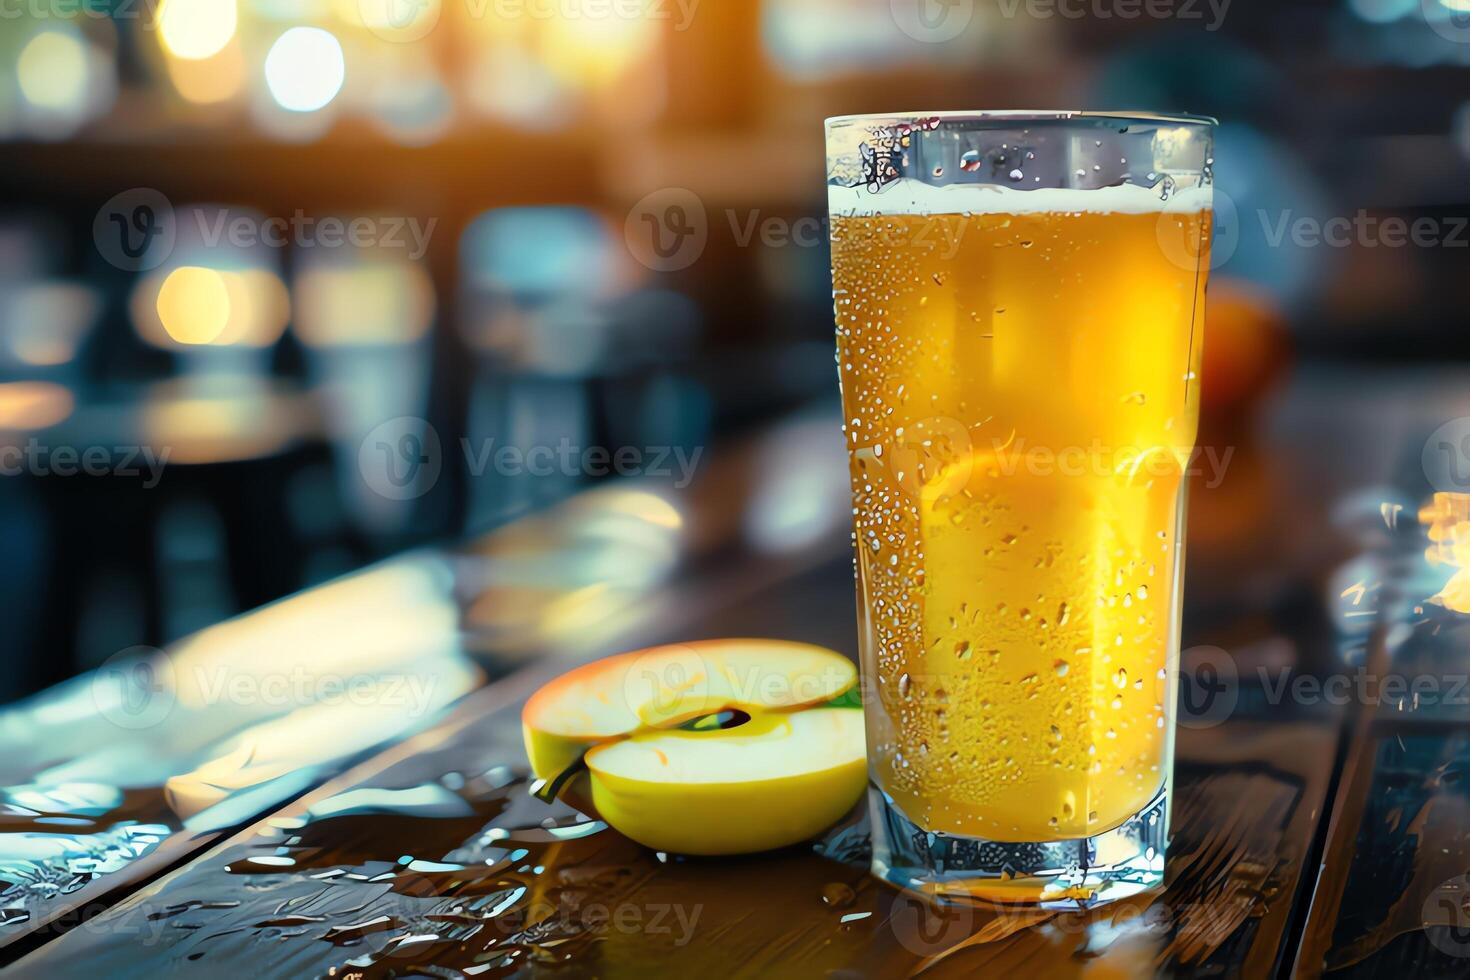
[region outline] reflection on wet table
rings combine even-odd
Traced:
[[[519,688],[490,689],[463,706],[454,719],[254,825],[198,862],[81,927],[22,965],[61,972],[104,961],[113,977],[146,976],[182,967],[229,971],[245,967],[290,976],[514,975],[523,970],[575,966],[570,975],[628,976],[685,975],[717,962],[749,976],[899,975],[932,968],[935,975],[971,975],[974,970],[1101,960],[1127,976],[1167,967],[1270,968],[1289,915],[1314,823],[1326,791],[1336,731],[1321,722],[1269,727],[1247,721],[1183,743],[1170,888],[1089,913],[937,911],[868,877],[866,824],[860,813],[817,843],[750,859],[692,859],[648,851],[562,804],[548,807],[528,793],[519,728]],[[1277,769],[1272,758],[1290,758],[1294,768]]]
[[[82,926],[20,965],[54,971],[85,962],[107,962],[116,976],[147,975],[166,966],[215,971],[250,964],[280,975],[514,975],[523,971],[611,976],[684,975],[714,963],[739,964],[751,976],[969,974],[983,964],[1005,969],[1035,963],[1052,970],[1103,959],[1125,976],[1178,968],[1269,971],[1280,955],[1327,792],[1339,735],[1333,714],[1271,724],[1250,708],[1224,726],[1201,714],[1181,731],[1178,807],[1168,889],[1089,913],[998,914],[966,909],[939,912],[868,877],[866,828],[861,812],[814,845],[743,859],[688,859],[641,849],[594,819],[529,797],[519,719],[520,701],[557,669],[551,664],[491,686],[458,708],[451,719],[266,818],[182,871]],[[776,630],[798,610],[810,639],[838,643],[851,614],[850,563],[841,556],[679,630],[681,635],[717,634],[736,621],[755,634]]]
[[[127,650],[100,669],[0,712],[0,964],[97,915],[121,894],[218,840],[219,836],[305,792],[385,746],[434,724],[448,704],[549,649],[569,663],[616,649],[651,617],[669,625],[688,621],[688,613],[664,608],[653,596],[678,566],[726,543],[731,518],[730,471],[783,465],[783,456],[751,464],[767,450],[761,442],[729,452],[724,473],[716,466],[707,492],[672,501],[667,487],[644,488],[631,481],[582,495],[453,549],[410,554],[197,633],[166,650]],[[832,432],[825,418],[796,420],[767,437],[820,471],[841,454],[811,449]],[[749,587],[727,578],[716,591],[730,597]],[[701,609],[702,593],[680,599],[681,610]],[[772,553],[767,574],[779,574],[786,557]],[[830,551],[835,537],[818,521],[822,547]]]
[[[1469,616],[1460,589],[1470,502],[1453,494],[1430,500],[1410,453],[1331,468],[1361,417],[1344,394],[1333,428],[1319,418],[1325,394],[1310,377],[1279,408],[1263,444],[1243,448],[1246,483],[1196,495],[1196,514],[1238,513],[1226,495],[1248,495],[1246,534],[1197,536],[1191,543],[1176,800],[1166,888],[1085,913],[937,909],[870,879],[861,811],[813,844],[739,859],[693,859],[648,851],[562,804],[549,806],[529,797],[518,707],[535,688],[574,662],[640,644],[731,635],[782,636],[852,651],[853,604],[841,476],[827,480],[826,419],[807,419],[734,455],[697,494],[674,500],[627,485],[507,527],[458,551],[411,556],[220,627],[169,653],[175,709],[161,721],[120,738],[91,677],[0,716],[5,809],[0,810],[0,952],[16,976],[64,975],[105,965],[108,975],[491,976],[869,976],[1071,975],[1352,976],[1462,975],[1467,958],[1469,692],[1453,693],[1466,671]],[[448,709],[369,723],[346,707],[206,713],[195,664],[240,672],[245,648],[298,658],[302,643],[344,652],[340,671],[457,678],[436,694],[436,708],[489,677],[489,684]],[[1400,420],[1400,444],[1414,446],[1418,424]],[[1366,467],[1383,483],[1355,480]]]
[[[70,682],[0,714],[0,942],[0,947],[100,910],[107,892],[154,873],[241,823],[302,793],[374,749],[432,724],[444,708],[554,636],[564,650],[605,641],[573,627],[578,615],[613,616],[663,577],[672,561],[677,512],[653,494],[624,489],[591,496],[478,542],[461,552],[409,555],[196,634],[166,651],[129,650],[95,673]],[[511,617],[482,598],[493,586],[512,579],[524,590]]]

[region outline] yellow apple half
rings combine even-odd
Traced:
[[[626,836],[655,850],[704,855],[748,853],[787,846],[810,838],[840,820],[860,798],[867,780],[862,711],[840,707],[756,714],[739,727],[702,732],[683,729],[647,732],[590,750],[585,760],[591,775],[592,802],[599,816]]]
[[[693,854],[725,854],[767,849],[801,841],[836,821],[858,800],[866,781],[862,713],[853,707],[817,707],[849,691],[858,680],[854,664],[833,651],[810,645],[768,640],[720,640],[659,647],[600,660],[555,679],[532,696],[523,712],[523,733],[533,772],[580,808],[593,812],[633,839],[653,848]],[[568,781],[585,764],[587,772]]]

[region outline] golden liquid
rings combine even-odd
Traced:
[[[873,778],[911,819],[926,829],[1004,841],[1042,841],[1090,836],[1111,829],[1150,803],[1172,765],[1172,711],[1183,476],[1196,435],[1203,275],[1160,244],[1168,236],[1208,249],[1209,214],[1036,213],[833,218],[832,245],[839,356],[854,497],[854,518]]]

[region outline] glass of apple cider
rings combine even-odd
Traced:
[[[1162,881],[1169,814],[1185,486],[1197,428],[1202,317],[1211,232],[1213,121],[1199,117],[1075,112],[970,112],[828,119],[828,181],[838,358],[852,485],[860,634],[868,733],[875,872],[899,885],[942,898],[1076,908],[1133,894]]]

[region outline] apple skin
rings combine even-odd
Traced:
[[[587,754],[592,804],[600,817],[626,836],[654,850],[700,856],[746,854],[789,846],[811,839],[841,820],[861,798],[867,785],[867,768],[862,735],[862,711],[854,708],[820,708],[786,714],[773,713],[752,720],[753,729],[804,723],[827,728],[826,719],[837,720],[839,737],[827,742],[828,750],[840,758],[836,765],[811,771],[792,770],[771,778],[691,782],[650,772],[646,778],[631,778],[604,765],[612,750],[623,751],[643,741],[668,748],[670,739],[665,733],[647,733],[623,743],[595,748]],[[797,757],[817,740],[815,731],[803,731],[794,746],[776,740],[762,747]],[[738,740],[740,728],[730,732],[706,734],[705,739]],[[703,751],[692,738],[677,733],[691,744],[690,755]]]

